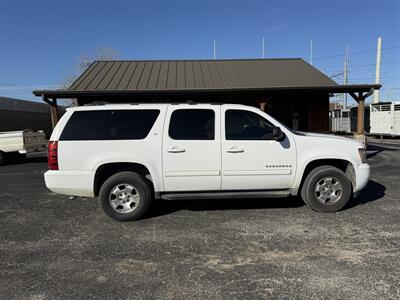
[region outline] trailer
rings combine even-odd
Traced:
[[[332,132],[343,133],[350,133],[351,131],[350,113],[350,109],[337,109],[331,111],[331,118],[330,122],[331,126],[331,130]]]
[[[389,136],[400,136],[400,102],[379,102],[381,103],[371,104],[370,109],[370,122],[371,128],[370,133],[374,135]]]

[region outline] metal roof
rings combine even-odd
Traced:
[[[34,91],[35,95],[39,96],[63,98],[84,96],[111,95],[126,95],[130,94],[143,95],[175,94],[212,92],[216,93],[233,92],[252,92],[288,90],[323,90],[329,92],[340,92],[343,87],[300,58],[291,58],[287,59],[247,59],[225,60],[158,60],[136,61],[95,61],[67,90],[39,91]],[[379,86],[363,85],[353,89],[345,88],[352,90],[368,90],[372,87],[379,88]]]
[[[49,106],[43,103],[19,99],[17,99],[5,97],[0,96],[0,110],[9,111],[33,112],[38,113],[50,113],[50,110]]]

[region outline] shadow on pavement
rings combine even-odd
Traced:
[[[346,209],[347,209],[360,205],[379,200],[385,196],[385,186],[375,181],[371,180],[370,180],[365,188],[361,191],[360,195],[356,198],[352,198],[349,203],[345,208]]]
[[[180,210],[201,211],[226,210],[238,210],[261,209],[292,208],[300,207],[305,205],[301,198],[299,197],[275,198],[268,198],[252,199],[248,198],[240,199],[214,199],[192,200],[156,200],[152,208],[145,218],[146,219],[165,215],[176,212]],[[367,185],[357,198],[352,198],[348,204],[344,209],[345,210],[361,205],[378,200],[384,197],[385,193],[385,186],[377,182],[370,180]]]
[[[368,145],[367,152],[367,158],[371,158],[384,151],[400,151],[397,149],[381,146],[375,145]],[[372,154],[371,152],[372,150]]]
[[[303,206],[304,204],[300,197],[289,197],[285,198],[261,198],[253,199],[249,198],[233,199],[214,199],[192,200],[157,200],[153,207],[146,218],[152,218],[172,213],[181,210],[202,211],[225,210],[237,210],[260,209],[290,208],[295,208]]]
[[[10,154],[12,155],[6,155],[4,165],[13,165],[31,163],[40,163],[47,162],[47,154],[37,153],[33,154],[28,154],[26,158],[22,155]]]

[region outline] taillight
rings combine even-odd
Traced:
[[[48,168],[51,170],[57,170],[59,169],[58,164],[58,142],[56,141],[49,141],[48,146]]]

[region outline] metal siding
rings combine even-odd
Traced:
[[[100,82],[97,88],[97,89],[102,90],[106,89],[110,82],[117,72],[122,63],[118,62],[114,62],[111,67],[107,72],[104,77]],[[111,64],[110,62],[109,64]]]
[[[137,88],[138,89],[142,89],[142,90],[147,88],[149,79],[151,74],[152,69],[154,64],[153,62],[147,62],[142,73],[142,75],[138,83]]]
[[[200,62],[198,61],[193,61],[193,63],[194,79],[195,89],[204,88],[205,88],[205,86],[203,77],[202,72],[200,66]]]
[[[127,90],[128,85],[135,70],[138,63],[136,62],[131,62],[133,63],[129,63],[128,67],[117,88],[119,90]]]
[[[177,70],[177,66],[175,61],[170,61],[169,63],[167,81],[167,89],[176,89]]]
[[[193,62],[191,61],[185,61],[184,64],[185,64],[185,68],[186,88],[189,89],[194,89],[195,87],[195,83],[193,66]]]
[[[124,77],[125,74],[130,64],[129,62],[123,61],[125,62],[121,62],[121,65],[119,69],[117,70],[115,75],[110,82],[107,88],[109,90],[113,90],[117,89],[117,88]]]
[[[159,76],[157,84],[157,88],[158,90],[163,89],[165,89],[167,86],[168,66],[168,62],[162,61],[161,64]]]
[[[205,87],[205,88],[210,89],[214,88],[215,87],[212,79],[210,69],[209,69],[207,61],[202,61],[201,60],[200,65],[202,71]]]
[[[137,89],[138,84],[140,80],[145,66],[145,62],[142,61],[138,63],[136,68],[129,82],[127,89],[130,90]]]
[[[98,87],[100,83],[106,75],[107,73],[113,65],[113,63],[107,62],[106,62],[100,72],[99,71],[87,87],[87,89],[91,90],[94,89],[94,90],[98,89]]]
[[[151,72],[148,82],[147,89],[152,90],[158,89],[157,88],[157,83],[160,72],[161,62],[159,61],[154,61],[154,63]]]
[[[289,88],[302,87],[337,86],[335,82],[301,59],[250,59],[248,60],[227,60],[161,61],[104,61],[94,62],[71,86],[67,91],[79,91],[114,90],[118,91],[131,90],[161,90],[168,89],[172,90],[201,89],[247,88],[264,88],[285,87]]]
[[[78,90],[80,85],[84,82],[87,76],[97,67],[99,63],[97,62],[95,62],[91,64],[81,75],[69,88],[70,89],[74,90]]]
[[[103,68],[105,66],[105,62],[98,62],[92,71],[88,73],[84,80],[79,84],[75,90],[87,90],[90,83],[95,79],[98,74]]]
[[[186,88],[186,84],[185,63],[182,61],[178,61],[177,64],[177,77],[176,88],[179,89],[184,89]]]
[[[218,71],[216,62],[210,62],[208,63],[211,77],[215,88],[223,88],[224,86],[221,81],[219,71]]]

